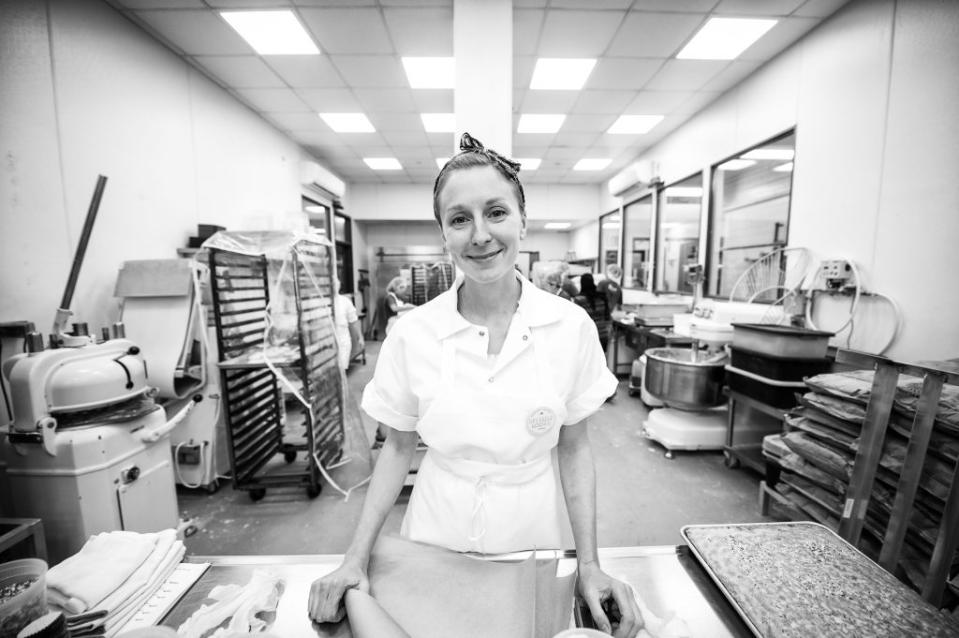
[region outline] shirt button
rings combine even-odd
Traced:
[[[522,339],[525,341],[527,341],[529,337],[527,336],[529,335],[523,335]]]
[[[488,380],[489,383],[492,383],[494,380],[493,376],[492,378],[491,376]]]
[[[485,332],[483,331],[479,331],[479,336],[485,336]]]

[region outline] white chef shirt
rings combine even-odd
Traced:
[[[599,409],[616,388],[617,381],[607,368],[594,323],[582,308],[569,301],[542,291],[523,278],[517,277],[522,283],[521,296],[501,352],[494,359],[487,356],[489,337],[487,328],[469,322],[457,311],[457,291],[464,281],[459,277],[453,287],[429,302],[410,311],[400,318],[382,344],[374,376],[363,392],[362,408],[374,419],[398,430],[415,432],[420,415],[425,413],[440,386],[444,339],[455,340],[457,355],[454,383],[476,388],[482,383],[515,391],[535,383],[550,383],[565,403],[567,414],[563,425],[575,424]],[[529,456],[529,449],[497,449],[485,453],[474,450],[444,450],[468,459],[482,454],[477,460],[516,464]],[[531,379],[530,371],[536,369],[532,346],[545,349],[551,373],[547,379]]]
[[[349,329],[349,325],[358,320],[358,313],[352,301],[346,295],[337,295],[334,307],[335,334],[338,346],[338,362],[341,369],[345,370],[349,367],[350,355],[352,348],[352,340]]]

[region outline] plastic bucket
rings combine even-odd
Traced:
[[[11,561],[0,565],[0,638],[15,638],[19,630],[47,612],[45,576],[48,568],[46,563],[39,559],[30,558]]]

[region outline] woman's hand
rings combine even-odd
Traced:
[[[354,563],[344,562],[334,571],[314,581],[311,586],[308,603],[308,614],[311,619],[320,623],[341,621],[345,614],[344,597],[347,590],[353,588],[368,593],[370,588],[366,570]]]
[[[635,638],[645,625],[631,588],[627,584],[609,576],[594,562],[579,565],[578,586],[580,595],[587,604],[597,628],[618,638]]]

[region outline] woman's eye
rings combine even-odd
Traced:
[[[503,217],[508,214],[506,210],[498,208],[496,208],[489,211],[488,216],[493,219],[498,219]]]
[[[449,222],[451,226],[461,226],[469,222],[469,218],[462,215],[458,215],[451,218]]]

